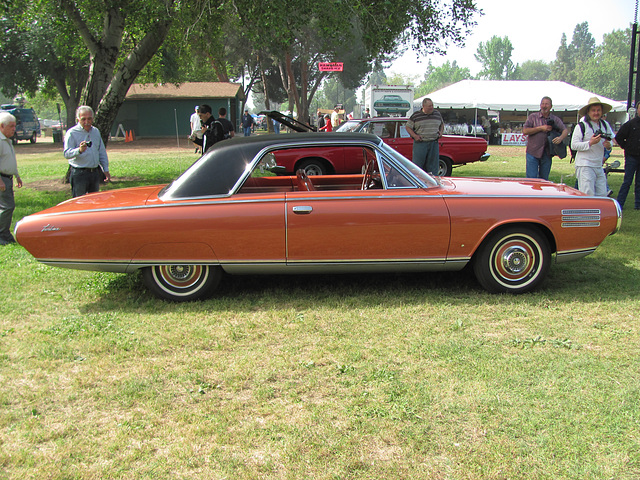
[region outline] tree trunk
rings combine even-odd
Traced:
[[[96,111],[96,117],[95,126],[100,130],[104,143],[107,144],[111,129],[120,107],[124,101],[126,94],[140,72],[153,56],[164,41],[172,23],[172,19],[164,18],[158,20],[147,33],[143,39],[129,55],[113,77],[105,94],[102,98]]]
[[[271,111],[268,89],[267,81],[264,68],[262,66],[262,62],[259,60],[260,71],[264,93],[264,99],[266,111]],[[274,128],[272,120],[266,117],[267,129],[267,133],[274,133]]]
[[[96,39],[91,32],[87,24],[80,14],[78,9],[72,0],[60,0],[60,6],[71,19],[77,28],[80,36],[90,52],[90,60],[89,77],[82,96],[85,104],[96,110],[112,79],[114,70],[122,42],[124,31],[126,14],[119,9],[113,7],[105,12],[102,35],[102,39]]]
[[[94,125],[100,130],[104,143],[108,142],[110,131],[119,109],[124,101],[127,91],[138,75],[165,40],[173,19],[170,14],[156,19],[142,39],[133,49],[114,75],[115,67],[123,40],[126,12],[114,7],[105,12],[102,39],[95,39],[73,0],[59,0],[61,7],[72,20],[77,28],[80,36],[90,52],[90,61],[89,78],[83,93],[84,103],[94,109],[96,116]],[[167,0],[167,10],[170,10],[175,0]]]
[[[295,109],[298,115],[298,119],[300,119],[300,101],[292,65],[292,58],[291,54],[289,50],[285,54],[285,63],[286,73],[288,80],[288,92],[290,100],[290,108],[293,115],[293,108],[295,105]],[[291,102],[293,100],[293,105]]]

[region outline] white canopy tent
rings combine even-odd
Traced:
[[[438,109],[475,109],[501,111],[531,112],[538,111],[542,97],[548,96],[553,100],[553,112],[576,112],[587,103],[590,98],[595,96],[605,103],[612,105],[614,112],[626,112],[626,106],[622,103],[560,81],[505,81],[483,80],[464,80],[414,100],[414,110],[420,109],[422,100],[427,97],[431,98]]]
[[[424,98],[430,98],[447,122],[445,133],[449,129],[456,131],[468,124],[472,124],[464,134],[485,134],[478,117],[483,116],[489,117],[497,115],[499,119],[499,129],[492,129],[492,137],[496,138],[498,132],[503,133],[521,132],[521,127],[529,113],[539,111],[541,99],[545,96],[551,97],[553,104],[552,112],[562,118],[563,122],[568,126],[578,121],[578,111],[594,96],[613,107],[611,112],[607,115],[607,119],[614,129],[627,120],[626,105],[622,103],[560,81],[505,81],[483,80],[464,80],[414,100],[414,111],[420,110]]]

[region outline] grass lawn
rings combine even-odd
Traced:
[[[488,294],[465,272],[455,274],[231,277],[218,295],[206,302],[173,305],[156,299],[143,288],[139,276],[65,270],[40,265],[17,244],[0,249],[0,478],[13,479],[457,479],[640,479],[640,241],[640,211],[633,211],[633,192],[625,206],[622,231],[606,239],[596,253],[580,261],[553,266],[540,291],[518,296]],[[57,184],[67,168],[59,153],[23,154],[16,150],[25,187],[16,191],[15,220],[68,198],[70,192]],[[107,188],[168,182],[196,159],[191,149],[176,153],[115,150],[109,152],[115,183]],[[524,176],[524,147],[490,147],[491,160],[454,170],[454,176]],[[565,160],[554,160],[552,180],[573,184],[572,167]],[[617,193],[623,175],[610,174],[610,184]]]

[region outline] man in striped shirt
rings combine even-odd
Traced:
[[[412,162],[430,174],[437,175],[439,170],[439,147],[438,140],[442,135],[444,128],[444,123],[441,114],[435,109],[431,99],[425,98],[422,103],[422,109],[416,112],[411,116],[406,125],[406,129],[409,134],[414,140],[412,158]]]

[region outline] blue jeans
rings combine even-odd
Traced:
[[[539,158],[527,153],[526,156],[526,178],[541,178],[548,181],[552,163],[551,155],[545,153]]]
[[[414,142],[412,154],[412,162],[427,172],[434,175],[438,175],[439,165],[439,145],[437,140],[432,141]]]
[[[640,182],[639,178],[640,174],[640,160],[626,152],[625,153],[625,157],[624,178],[618,195],[617,200],[621,208],[623,207],[625,202],[633,180],[635,175],[635,187],[634,191],[635,201],[635,207],[636,209],[640,208]]]
[[[251,126],[247,127],[243,127],[244,135],[246,137],[251,135]]]
[[[75,197],[81,196],[88,193],[98,192],[102,178],[102,173],[99,167],[91,170],[72,167],[70,177],[70,181],[72,189],[72,196]]]

